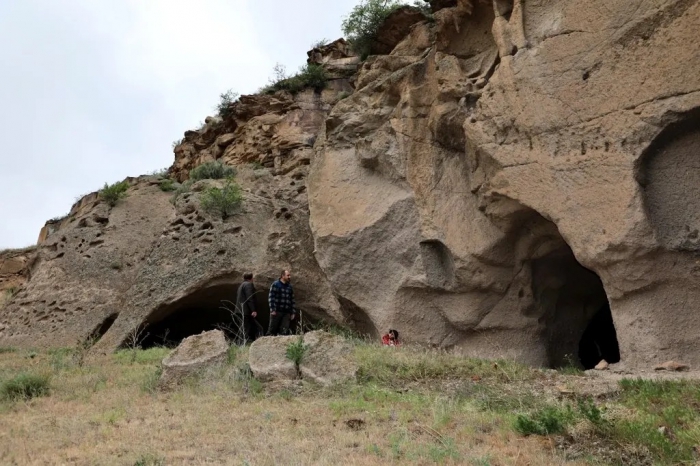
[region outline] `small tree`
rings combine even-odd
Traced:
[[[229,180],[226,183],[223,188],[212,187],[203,192],[200,198],[200,204],[204,211],[216,215],[220,215],[223,220],[231,216],[238,210],[243,198],[240,186],[234,182]]]
[[[196,167],[190,171],[189,176],[190,180],[195,181],[206,179],[221,179],[230,178],[236,175],[236,171],[235,168],[224,164],[219,161],[213,161],[211,162],[206,162]]]
[[[105,184],[102,190],[100,190],[99,195],[109,206],[114,207],[120,199],[126,196],[126,192],[129,187],[129,183],[126,181],[121,181],[111,185]]]
[[[388,16],[397,9],[408,3],[398,0],[363,0],[361,3],[354,7],[348,16],[343,19],[342,26],[342,30],[354,51],[360,55],[363,60],[370,55],[373,46],[376,42],[377,36],[379,29]],[[425,14],[430,14],[430,7],[425,1],[415,0],[412,5],[420,10]]]
[[[220,95],[220,101],[216,108],[218,115],[224,120],[228,119],[234,115],[233,106],[238,100],[239,94],[230,89]]]

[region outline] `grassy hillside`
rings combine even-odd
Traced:
[[[354,353],[361,367],[358,382],[326,389],[303,381],[266,386],[252,378],[247,368],[247,349],[231,348],[228,365],[213,376],[191,380],[177,390],[165,393],[155,390],[160,361],[170,350],[162,348],[121,352],[89,359],[81,349],[69,349],[40,352],[0,349],[0,464],[86,464],[113,465],[218,464],[464,464],[473,465],[622,464],[693,464],[700,440],[700,384],[688,381],[662,382],[623,380],[615,391],[597,390],[606,397],[596,399],[586,396],[609,383],[572,371],[568,373],[531,369],[506,361],[492,362],[469,359],[440,352],[408,347],[389,348],[358,342]]]

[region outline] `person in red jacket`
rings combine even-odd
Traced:
[[[382,336],[382,344],[385,346],[400,346],[398,330],[390,329],[388,333]]]

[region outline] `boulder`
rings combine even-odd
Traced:
[[[167,387],[178,384],[188,377],[201,374],[205,371],[223,364],[227,357],[228,346],[223,332],[219,330],[213,330],[189,337],[183,340],[179,346],[162,361],[163,371],[158,386]]]
[[[279,336],[275,337],[264,337],[257,340],[251,345],[249,352],[249,364],[254,376],[259,380],[264,382],[294,379],[298,376],[297,368],[293,361],[287,358],[286,352],[288,345],[297,340],[298,336]]]
[[[353,346],[342,337],[323,331],[313,331],[304,335],[304,344],[308,346],[300,365],[300,370],[302,378],[310,380],[322,385],[330,385],[355,379],[359,367],[352,357]]]

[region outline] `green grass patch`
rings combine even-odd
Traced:
[[[560,407],[562,406],[551,405],[527,414],[521,414],[517,415],[514,426],[515,430],[523,435],[547,435],[563,433],[568,425],[575,420],[576,416],[570,406]]]
[[[123,364],[130,364],[134,363],[143,364],[150,364],[159,363],[170,353],[171,349],[163,347],[155,347],[147,349],[122,349],[115,352],[113,356],[118,363]]]
[[[506,382],[519,381],[532,379],[535,373],[532,369],[511,361],[490,361],[467,358],[443,351],[419,348],[397,347],[379,347],[370,344],[356,345],[355,355],[360,367],[358,376],[361,381],[372,381],[390,386],[402,385],[408,382],[427,382],[443,379],[458,379],[475,377],[493,379]]]
[[[28,400],[37,397],[48,396],[50,391],[50,378],[48,375],[27,373],[21,373],[10,379],[4,381],[0,387],[0,394],[3,398],[11,401],[24,400]]]

